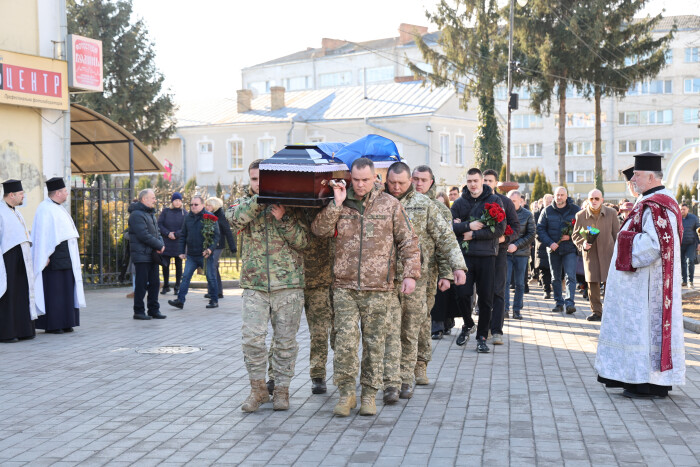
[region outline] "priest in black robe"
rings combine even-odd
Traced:
[[[54,177],[46,182],[48,198],[40,204],[35,215],[32,234],[32,255],[35,272],[34,283],[38,318],[35,325],[39,329],[44,329],[46,333],[59,334],[66,332],[73,332],[73,328],[80,325],[79,308],[85,306],[80,259],[77,240],[79,236],[73,220],[68,212],[62,205],[67,199],[69,193],[62,178]]]
[[[17,180],[8,180],[2,183],[3,189],[3,198],[0,202],[0,253],[2,253],[2,264],[0,268],[0,342],[11,343],[34,338],[35,332],[33,320],[37,317],[34,304],[33,275],[30,236],[23,217],[17,208],[23,203],[24,193],[21,182]]]

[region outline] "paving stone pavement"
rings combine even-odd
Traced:
[[[87,292],[88,308],[81,311],[82,324],[73,334],[53,335],[40,332],[35,340],[0,346],[0,465],[198,465],[534,465],[700,465],[700,337],[686,332],[687,385],[674,388],[668,400],[629,400],[597,383],[593,367],[599,324],[586,322],[587,304],[578,302],[579,312],[572,316],[551,313],[552,302],[539,299],[541,292],[534,286],[526,298],[523,321],[507,321],[503,346],[493,347],[491,354],[476,354],[473,339],[463,349],[454,345],[455,334],[434,342],[433,361],[427,366],[431,385],[417,387],[413,399],[384,407],[378,394],[378,416],[335,418],[331,414],[338,395],[330,380],[327,395],[311,395],[308,373],[309,337],[304,318],[299,333],[299,357],[290,390],[291,411],[274,413],[270,403],[251,415],[239,411],[249,389],[240,344],[240,290],[228,290],[218,309],[206,310],[202,291],[191,292],[183,311],[172,309],[161,296],[161,305],[167,320],[133,321],[130,301],[124,298],[127,288]],[[201,346],[202,351],[186,354],[142,354],[135,351],[165,345]]]

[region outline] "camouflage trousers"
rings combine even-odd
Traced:
[[[242,331],[242,346],[246,368],[250,379],[265,379],[268,357],[268,351],[265,341],[268,330],[268,321],[272,323],[273,333],[270,356],[270,366],[275,375],[276,383],[281,386],[288,386],[294,374],[294,368],[298,351],[298,344],[295,338],[299,328],[303,304],[303,289],[286,289],[268,293],[249,289],[245,289],[242,296],[243,300]]]
[[[419,361],[428,362],[432,360],[431,327],[431,311],[434,305],[437,287],[438,275],[437,266],[435,266],[429,270],[428,282],[426,286],[427,308],[427,312],[424,320],[421,325],[418,342],[417,360]]]
[[[401,363],[401,349],[402,307],[399,299],[401,283],[399,283],[395,291],[390,294],[386,324],[386,333],[384,359],[383,384],[383,389],[390,387],[400,388],[402,382],[400,365]]]
[[[397,283],[395,291],[396,300],[389,303],[395,306],[398,301],[399,307],[400,319],[396,320],[397,311],[390,311],[394,321],[393,328],[397,328],[395,322],[399,321],[400,332],[389,332],[385,341],[384,378],[384,387],[398,384],[395,371],[396,365],[396,356],[400,354],[400,381],[412,385],[417,358],[419,334],[426,314],[426,282],[423,278],[416,281],[416,287],[413,293],[407,295],[400,292],[401,283]]]
[[[334,354],[334,382],[341,394],[350,394],[355,392],[356,379],[359,368],[358,349],[360,342],[360,329],[362,342],[362,360],[360,382],[363,388],[370,388],[376,391],[381,388],[385,339],[385,331],[389,299],[392,292],[372,291],[360,291],[348,289],[334,289],[333,294],[333,305],[335,313],[334,321],[336,334]]]
[[[330,296],[331,290],[329,286],[324,287],[308,288],[304,289],[304,308],[310,334],[310,378],[326,378],[326,368],[328,352],[329,337],[330,339],[330,347],[334,349],[335,341],[335,336],[333,319],[335,318]]]

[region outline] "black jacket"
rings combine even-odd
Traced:
[[[503,204],[498,196],[493,194],[491,188],[487,185],[483,185],[483,191],[477,199],[473,199],[466,185],[463,189],[462,194],[453,204],[451,208],[453,218],[462,220],[458,223],[453,223],[453,230],[457,237],[460,244],[463,240],[463,234],[470,231],[469,224],[472,220],[480,218],[484,211],[484,205],[487,203],[496,203],[503,207]],[[496,224],[494,233],[487,226],[481,229],[473,232],[473,238],[469,243],[469,247],[466,256],[496,256],[498,253],[498,240],[504,233],[506,225],[506,219],[501,222]]]
[[[535,265],[536,268],[549,268],[549,261],[547,251],[547,245],[541,242],[538,236],[536,234],[535,239],[536,256]],[[533,214],[535,225],[535,229],[537,229],[537,225],[540,217],[544,210],[544,208],[533,212]]]
[[[158,224],[165,246],[164,256],[174,257],[179,255],[179,248],[178,240],[181,234],[182,226],[187,213],[183,208],[177,209],[168,207],[163,209],[158,219]],[[175,236],[174,240],[169,238],[168,233],[173,232]]]
[[[147,263],[152,261],[152,251],[162,249],[164,245],[162,238],[157,226],[154,208],[149,208],[140,202],[130,204],[128,211],[130,214],[128,222],[129,228],[129,235],[131,254],[131,259],[133,263]]]
[[[219,208],[214,214],[218,219],[219,228],[220,234],[220,239],[216,249],[224,249],[228,240],[229,250],[234,253],[237,251],[235,238],[231,230],[230,225],[225,216],[224,208]]]
[[[530,211],[523,207],[516,211],[519,219],[519,232],[513,235],[512,234],[510,243],[514,244],[518,249],[515,253],[508,253],[513,256],[519,256],[530,257],[530,247],[534,241],[536,233],[536,229],[533,215]]]
[[[562,236],[562,231],[566,225],[569,225],[580,208],[574,203],[573,199],[569,197],[566,204],[563,208],[556,207],[556,200],[553,200],[551,205],[546,207],[541,214],[537,226],[537,234],[540,241],[548,248],[553,243],[559,241]],[[571,239],[561,242],[554,253],[562,256],[571,253],[577,253],[577,248]]]
[[[210,245],[203,247],[204,237],[202,233],[202,222],[204,214],[212,214],[202,208],[199,214],[195,214],[190,211],[185,217],[185,219],[179,240],[179,253],[191,256],[202,256],[205,249],[209,249],[213,252],[216,248],[219,242],[220,236],[220,230],[217,223],[214,230],[214,236]]]
[[[682,245],[698,244],[698,237],[697,230],[700,226],[700,222],[698,221],[698,217],[692,214],[693,213],[689,213],[686,217],[682,219],[683,229]]]
[[[498,193],[494,193],[501,199],[506,215],[506,224],[511,227],[514,233],[512,236],[505,236],[505,241],[499,244],[499,248],[506,249],[516,236],[520,229],[520,221],[514,205],[508,196]]]

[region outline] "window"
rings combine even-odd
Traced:
[[[536,157],[542,157],[542,143],[532,143],[528,144],[516,144],[512,145],[511,155],[515,158]]]
[[[465,137],[462,135],[455,135],[455,152],[456,164],[459,166],[465,166],[465,156],[464,149]]]
[[[567,147],[566,156],[591,156],[595,155],[595,146],[594,141],[576,141],[572,142],[567,142]],[[602,155],[606,154],[606,141],[601,141],[601,153]]]
[[[566,92],[566,97],[569,98],[583,98],[584,96],[583,92],[580,90],[568,84]]]
[[[629,88],[628,95],[660,94],[672,94],[672,80],[652,80],[648,81],[635,83]]]
[[[228,140],[228,170],[243,170],[243,140],[237,139]]]
[[[532,114],[516,114],[512,116],[512,128],[517,129],[542,128],[543,124],[542,117]]]
[[[643,152],[670,153],[672,150],[672,139],[648,139],[646,140],[641,140],[637,141],[633,140],[618,140],[618,153],[622,154]]]
[[[576,171],[566,171],[566,179],[567,183],[578,183],[593,182],[593,170],[578,170]]]
[[[685,138],[684,143],[684,145],[693,144],[697,144],[700,140],[700,138],[698,137],[692,137],[690,138]]]
[[[497,100],[506,100],[507,92],[507,86],[500,85],[495,87],[494,92],[494,98]],[[527,88],[523,87],[514,87],[512,92],[518,94],[520,100],[525,100],[531,98],[530,92]]]
[[[390,81],[394,79],[394,66],[386,66],[384,67],[367,68],[365,71],[367,78],[367,83],[372,83],[386,81]],[[364,74],[362,70],[360,70],[359,75],[359,83],[363,84]]]
[[[433,68],[430,64],[422,62],[413,62],[416,66],[418,68],[424,72],[428,73],[432,73],[433,72]],[[404,68],[403,75],[406,76],[413,76],[413,73],[408,65],[407,64]]]
[[[672,144],[672,139],[651,139],[649,140],[642,140],[639,142],[641,152],[645,152],[666,153],[671,152]]]
[[[683,112],[683,123],[700,123],[699,116],[700,108],[685,108]]]
[[[309,89],[310,85],[310,76],[298,76],[300,77],[286,78],[286,90],[293,91]]]
[[[661,110],[657,111],[653,110],[649,110],[629,112],[619,112],[619,125],[644,125],[667,124],[672,124],[672,110],[668,109],[669,110]]]
[[[440,134],[440,164],[449,164],[449,134]]]
[[[688,63],[699,62],[700,60],[700,48],[698,47],[689,47],[685,49],[685,62]]]
[[[259,157],[265,159],[263,158],[268,158],[274,155],[274,151],[275,139],[268,137],[263,137],[258,140],[259,146]]]
[[[566,113],[566,128],[591,128],[595,126],[595,113]],[[601,126],[605,126],[607,118],[605,113],[601,111]],[[555,125],[558,126],[558,114],[555,117]]]
[[[214,169],[213,164],[213,141],[199,141],[197,145],[198,151],[198,172],[213,172]]]
[[[690,79],[685,79],[684,82],[684,91],[686,94],[695,93],[700,93],[700,78],[694,78]]]
[[[637,149],[637,140],[618,140],[618,153],[624,154],[629,153],[634,153],[638,152]]]
[[[673,63],[673,49],[670,49],[670,48],[665,52],[666,65],[669,65]]]
[[[328,73],[320,74],[319,81],[320,87],[326,87],[347,86],[352,84],[352,71],[342,71],[344,72]]]

